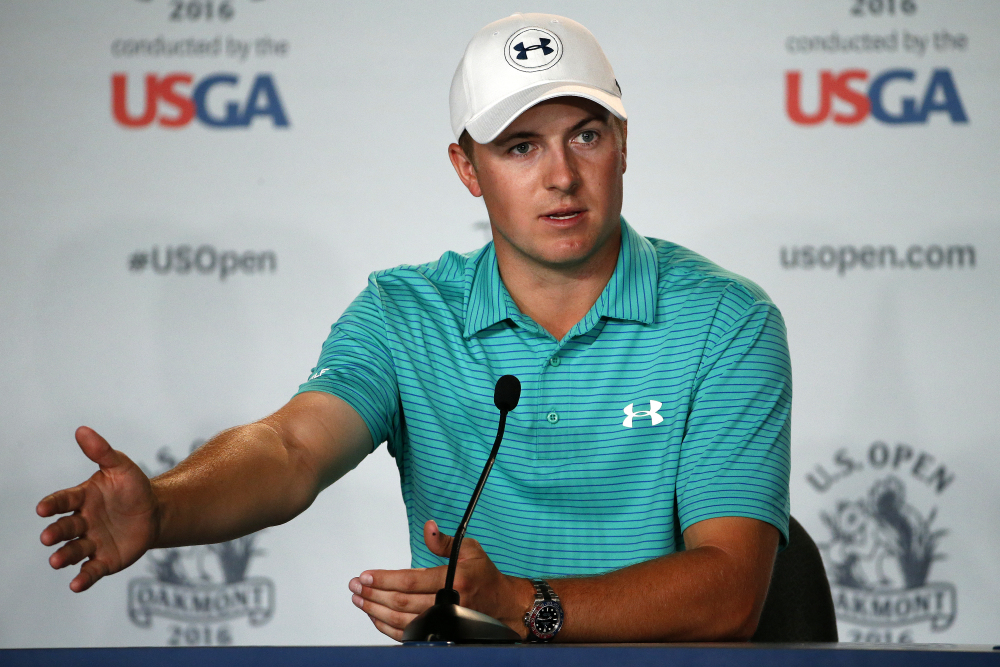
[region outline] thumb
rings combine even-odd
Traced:
[[[450,556],[453,541],[453,537],[443,534],[434,520],[429,520],[424,525],[424,537],[425,543],[430,551],[436,555],[446,558]]]
[[[113,468],[121,463],[123,457],[109,445],[107,441],[95,431],[89,427],[81,426],[75,432],[76,441],[85,455],[102,469]]]

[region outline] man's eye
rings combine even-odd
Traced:
[[[581,142],[586,143],[590,143],[596,140],[598,136],[596,131],[587,130],[580,133],[579,138]]]
[[[526,142],[523,142],[512,147],[511,152],[519,155],[523,155],[530,151],[530,144]]]

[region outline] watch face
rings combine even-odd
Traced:
[[[553,637],[561,627],[563,620],[563,613],[560,606],[556,603],[552,601],[546,601],[541,603],[533,610],[531,615],[530,626],[534,634],[541,639],[549,639]]]

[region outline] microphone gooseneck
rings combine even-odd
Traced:
[[[435,603],[412,620],[404,630],[402,639],[406,643],[441,642],[467,644],[508,644],[520,641],[519,634],[503,623],[483,613],[460,606],[460,594],[453,588],[460,548],[472,514],[495,461],[504,432],[507,414],[516,407],[520,396],[520,381],[512,375],[505,375],[499,379],[495,386],[494,403],[500,411],[499,425],[495,442],[463,518],[454,535],[446,578],[445,586],[437,592]]]
[[[512,375],[504,375],[495,383],[494,402],[500,413],[497,435],[491,451],[465,513],[454,536],[444,588],[438,591],[436,598],[437,603],[459,604],[459,594],[454,589],[454,581],[460,548],[473,512],[495,461],[504,433],[507,413],[515,409],[519,400],[521,388],[518,378]]]

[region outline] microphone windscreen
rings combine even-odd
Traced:
[[[497,382],[495,388],[494,401],[497,408],[502,412],[514,411],[520,398],[521,386],[518,378],[512,375],[503,375]]]

